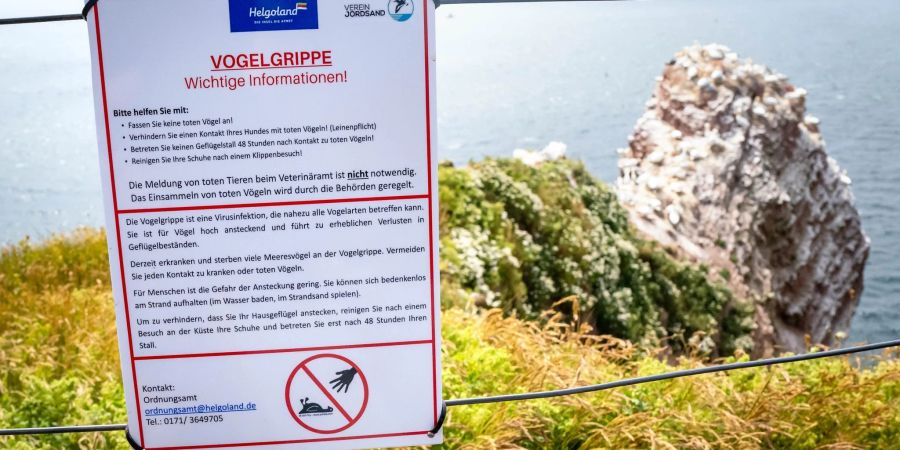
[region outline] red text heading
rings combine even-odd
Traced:
[[[250,53],[228,54],[210,55],[212,66],[212,71],[262,69],[273,68],[308,67],[332,66],[332,50],[310,50],[308,51],[298,51],[263,53]]]

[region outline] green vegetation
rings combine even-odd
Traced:
[[[747,370],[667,381],[596,393],[534,401],[451,408],[446,436],[447,448],[462,449],[505,448],[549,449],[638,448],[671,449],[805,449],[896,448],[900,438],[900,360],[885,360],[870,370],[857,370],[845,359],[828,359],[762,369]],[[575,329],[551,318],[544,326],[503,317],[497,310],[476,316],[455,310],[444,313],[444,374],[446,399],[560,388],[653,374],[704,365],[698,358],[681,358],[675,368],[651,356],[645,356],[626,341],[592,335],[587,328]],[[731,361],[748,359],[742,355],[725,360]]]
[[[564,298],[574,296],[578,311],[564,311],[570,316],[580,316],[600,333],[613,335],[646,346],[655,346],[664,341],[676,351],[684,351],[686,346],[711,354],[730,355],[736,350],[750,350],[751,305],[734,297],[730,291],[708,274],[708,268],[680,264],[654,244],[637,238],[629,226],[626,212],[618,203],[614,193],[588,173],[581,163],[569,160],[550,161],[534,168],[512,159],[488,159],[459,169],[446,164],[440,168],[442,287],[444,305],[463,306],[473,303],[496,308],[523,318],[535,318]]]
[[[97,231],[81,230],[69,236],[53,238],[36,246],[27,240],[0,253],[0,427],[15,427],[124,422],[124,400],[122,388],[105,236]],[[128,448],[117,435],[57,435],[38,439],[0,438],[0,447],[17,449],[102,448]]]
[[[553,449],[622,448],[890,448],[900,441],[900,360],[887,360],[868,370],[857,370],[845,359],[830,359],[775,368],[744,371],[663,382],[593,394],[529,402],[451,408],[446,431],[447,449],[507,448]],[[27,242],[4,250],[0,256],[0,427],[12,427],[121,422],[125,420],[115,338],[105,239],[101,232],[85,230],[38,244]],[[564,387],[674,370],[647,349],[640,350],[625,341],[595,335],[584,325],[576,329],[546,312],[531,323],[503,316],[498,309],[476,313],[453,307],[444,314],[444,398],[453,398]],[[0,449],[127,449],[120,433],[0,438]],[[694,367],[704,364],[700,358],[680,358],[678,367]]]
[[[574,161],[555,161],[533,168],[512,160],[489,160],[459,169],[445,164],[440,170],[444,367],[445,399],[547,389],[587,384],[708,364],[716,354],[743,360],[749,347],[749,307],[720,284],[730,273],[709,274],[706,268],[681,264],[660,248],[635,236],[613,194]],[[865,370],[853,367],[847,359],[830,359],[770,369],[751,370],[663,382],[586,395],[537,401],[452,408],[446,430],[446,449],[509,448],[698,448],[890,448],[900,441],[900,361],[888,358]],[[105,235],[100,231],[82,230],[35,244],[27,240],[0,253],[0,428],[125,422]],[[0,438],[0,449],[127,449],[120,433]]]

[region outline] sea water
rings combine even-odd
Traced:
[[[582,158],[593,173],[609,183],[616,178],[616,148],[622,147],[667,60],[682,47],[695,43],[717,42],[787,75],[793,83],[808,90],[808,112],[819,118],[828,151],[850,175],[865,230],[872,240],[863,296],[852,325],[850,341],[875,341],[900,337],[900,205],[896,193],[900,188],[900,83],[900,2],[882,0],[704,1],[672,1],[594,2],[443,6],[437,12],[438,131],[439,158],[461,163],[486,156],[510,156],[514,148],[541,148],[553,139],[567,143],[571,157]],[[86,24],[73,22],[0,27],[0,243],[16,241],[26,236],[38,237],[82,225],[101,226],[102,218]],[[79,0],[0,4],[0,18],[20,14],[72,12],[80,8]]]

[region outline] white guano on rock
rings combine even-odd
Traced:
[[[644,113],[628,140],[629,148],[620,151],[618,194],[639,231],[693,260],[711,265],[713,277],[724,277],[737,295],[756,302],[755,354],[762,356],[781,351],[803,351],[811,343],[834,344],[835,335],[847,330],[863,288],[863,272],[870,248],[850,191],[850,178],[826,152],[818,119],[806,113],[806,91],[790,84],[785,76],[741,58],[722,45],[686,47],[667,64]]]

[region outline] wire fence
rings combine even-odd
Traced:
[[[85,20],[87,15],[97,0],[90,0],[85,5],[81,13],[77,14],[44,15],[40,16],[5,18],[0,18],[0,26],[7,25],[51,22]],[[573,2],[598,2],[629,1],[627,0],[433,0],[436,7],[444,5],[479,4],[514,3],[540,3]]]
[[[663,373],[654,375],[617,380],[610,382],[556,390],[503,395],[445,400],[444,405],[448,407],[515,401],[523,401],[581,394],[672,379],[751,368],[771,366],[825,358],[842,356],[896,347],[900,347],[900,338],[887,341],[851,347],[818,351],[803,354],[709,366]],[[125,424],[103,424],[99,425],[67,426],[28,428],[0,429],[0,435],[29,435],[123,431],[127,429]],[[443,411],[434,431],[438,430],[444,421],[445,411]]]
[[[751,368],[773,366],[817,359],[842,356],[896,347],[900,347],[900,338],[871,344],[812,352],[804,354],[708,366],[698,368],[674,371],[653,375],[624,379],[603,383],[555,390],[447,400],[443,402],[442,412],[433,432],[438,431],[443,424],[448,407],[505,402],[523,401],[581,394],[679,378]],[[82,425],[0,429],[0,436],[44,435],[70,433],[87,433],[127,431],[127,424],[99,424],[95,425]],[[81,13],[7,18],[0,18],[0,26],[7,25],[84,20],[98,0],[90,0],[85,5]],[[547,2],[596,1],[622,1],[620,0],[433,0],[436,6],[457,4],[518,3]]]

